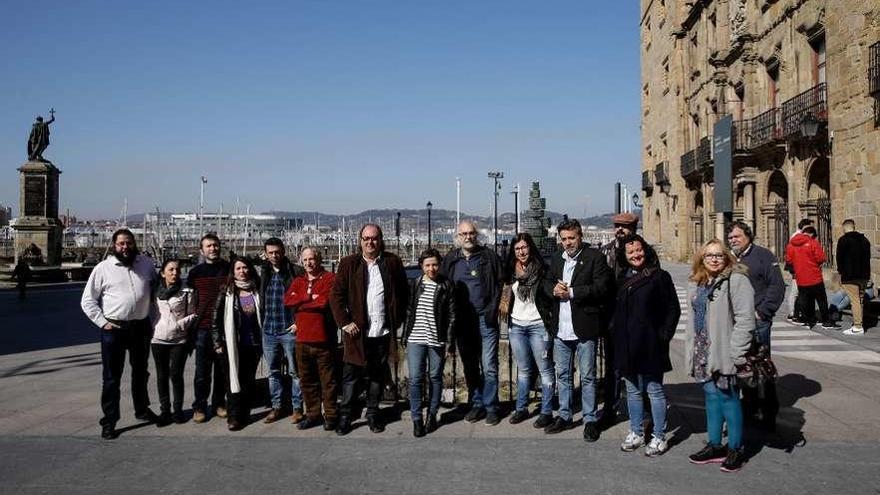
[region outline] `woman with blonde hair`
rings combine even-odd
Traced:
[[[690,462],[697,464],[721,463],[721,470],[725,472],[738,472],[746,460],[742,445],[743,417],[736,377],[736,366],[745,363],[745,357],[750,345],[755,322],[754,291],[748,278],[745,266],[738,264],[734,256],[719,239],[712,239],[695,254],[687,294],[689,315],[685,338],[685,361],[687,373],[704,387],[708,443],[702,450],[689,456]],[[722,429],[726,421],[728,441],[726,446],[722,444]]]

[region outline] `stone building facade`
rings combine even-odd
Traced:
[[[641,0],[642,177],[644,233],[657,244],[666,258],[685,260],[705,241],[723,234],[724,219],[740,219],[753,225],[757,241],[780,256],[799,219],[810,217],[816,222],[822,243],[831,256],[844,219],[853,218],[875,247],[880,245],[877,205],[880,198],[880,5],[874,0]],[[732,211],[725,217],[714,209],[713,126],[725,115],[732,116]],[[876,249],[872,267],[876,281],[880,268]]]

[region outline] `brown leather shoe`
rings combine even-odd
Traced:
[[[193,413],[193,421],[196,423],[204,423],[207,421],[207,417],[204,411],[199,409],[195,409]]]
[[[296,424],[300,423],[304,418],[304,415],[302,409],[294,409],[292,414],[291,415],[291,423]]]
[[[227,418],[228,413],[226,407],[220,406],[219,406],[215,408],[215,413],[217,417],[223,418]]]
[[[264,420],[264,423],[269,424],[273,423],[281,419],[285,415],[281,409],[273,408]]]

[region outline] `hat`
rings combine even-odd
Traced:
[[[616,214],[612,219],[614,225],[633,225],[638,224],[639,218],[638,216],[632,213],[625,213]]]

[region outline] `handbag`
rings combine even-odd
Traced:
[[[736,366],[737,370],[737,376],[741,383],[746,387],[762,389],[764,384],[770,382],[774,382],[778,376],[778,371],[770,355],[770,348],[766,345],[753,341],[751,346],[746,355],[746,363]]]

